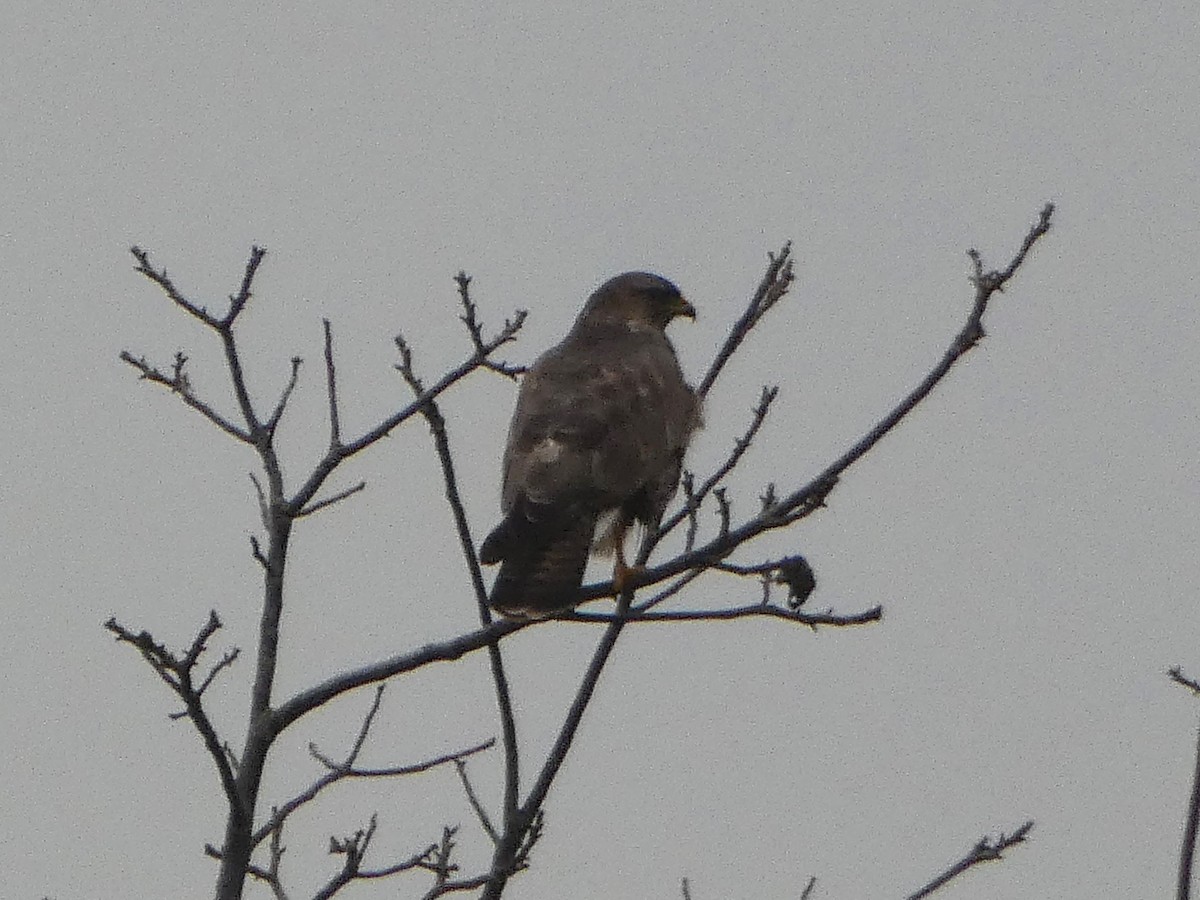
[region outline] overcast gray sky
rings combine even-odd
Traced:
[[[2,379],[7,420],[0,461],[5,546],[1,861],[7,897],[209,897],[216,869],[201,847],[221,840],[222,798],[199,742],[149,668],[99,627],[111,615],[179,646],[215,607],[227,624],[213,646],[252,649],[259,573],[247,550],[256,522],[248,453],[117,361],[123,348],[163,363],[184,349],[198,393],[231,407],[214,341],[133,272],[127,247],[138,242],[194,296],[220,309],[255,242],[269,249],[242,332],[255,396],[265,402],[283,385],[293,353],[308,360],[282,436],[289,478],[304,476],[326,440],[319,363],[322,316],[335,325],[347,432],[364,430],[404,399],[390,338],[403,329],[429,376],[464,357],[451,276],[465,267],[488,320],[531,310],[513,359],[525,362],[560,337],[590,289],[616,271],[646,267],[676,280],[701,313],[671,330],[686,369],[696,378],[759,277],[768,251],[795,241],[796,287],[720,382],[688,464],[702,471],[723,456],[765,382],[782,386],[775,413],[733,487],[735,510],[749,511],[766,481],[793,486],[820,470],[928,371],[970,306],[967,247],[1004,264],[1046,200],[1060,203],[1055,225],[987,319],[989,335],[920,410],[849,475],[821,513],[745,558],[801,549],[818,571],[814,606],[849,613],[883,602],[885,621],[867,629],[812,633],[772,621],[632,629],[623,640],[548,805],[546,835],[512,898],[674,898],[686,874],[695,899],[795,897],[811,873],[820,898],[903,897],[986,833],[1037,820],[1031,840],[1000,865],[972,872],[946,898],[1162,896],[1172,888],[1199,709],[1163,672],[1176,662],[1200,676],[1197,535],[1197,294],[1200,11],[1192,3],[783,3],[473,4],[73,4],[11,0],[0,37]],[[365,477],[367,493],[302,525],[295,543],[279,683],[281,697],[339,670],[474,628],[476,615],[423,425],[415,424],[340,475],[341,487]],[[463,865],[483,865],[488,850],[450,770],[397,784],[336,788],[289,832],[285,871],[297,897],[332,870],[327,835],[351,833],[379,810],[378,862],[406,855],[458,822]],[[379,765],[416,761],[497,733],[483,658],[430,669],[391,687],[366,760]],[[543,753],[598,630],[550,623],[506,641],[529,761]],[[499,454],[515,391],[503,380],[478,376],[445,398],[472,525],[480,537],[497,517]],[[267,803],[283,800],[317,773],[305,743],[341,753],[371,698],[357,693],[289,733],[266,784]],[[238,744],[251,666],[242,660],[211,693],[218,725]],[[744,602],[755,587],[711,577],[680,601],[694,607]],[[499,754],[471,763],[482,791],[496,803]],[[395,881],[354,896],[397,896]]]

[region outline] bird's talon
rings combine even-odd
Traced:
[[[613,580],[614,590],[617,595],[623,594],[628,588],[634,587],[637,580],[646,570],[644,566],[638,565],[630,566],[621,561],[614,568]]]

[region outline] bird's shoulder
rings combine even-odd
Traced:
[[[675,359],[674,349],[662,331],[654,328],[638,328],[610,322],[600,322],[576,327],[559,343],[542,354],[531,367],[530,374],[542,378],[564,377],[583,378],[596,374],[599,365],[650,359]]]

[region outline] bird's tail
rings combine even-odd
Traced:
[[[546,516],[534,520],[525,515],[519,504],[487,538],[481,548],[480,559],[486,564],[500,562],[501,566],[489,599],[490,606],[502,615],[512,618],[542,618],[573,608],[578,602],[578,592],[589,555],[596,517],[584,515]]]

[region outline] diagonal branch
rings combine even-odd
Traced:
[[[499,843],[500,837],[491,820],[478,797],[467,774],[465,760],[456,758],[455,763],[458,774],[468,800],[482,827],[494,844]]]
[[[595,650],[556,738],[528,794],[511,822],[506,822],[504,832],[493,858],[492,876],[481,896],[481,900],[499,900],[511,874],[523,868],[530,849],[541,833],[541,811],[548,793],[569,752],[600,677],[623,629],[633,591],[627,590],[619,597],[616,615],[607,627]]]
[[[129,250],[139,264],[134,269],[144,275],[159,286],[173,303],[209,327],[216,329],[220,327],[221,320],[208,313],[207,309],[187,299],[175,286],[165,269],[157,270],[151,265],[148,252],[135,245]],[[253,249],[255,253],[260,252],[257,247]]]
[[[211,637],[222,625],[214,610],[194,639],[187,651],[181,656],[172,652],[163,644],[156,642],[150,633],[144,630],[135,634],[111,618],[104,623],[105,628],[114,634],[117,640],[135,647],[147,662],[184,703],[187,716],[199,733],[216,768],[231,811],[235,815],[246,816],[248,812],[243,806],[231,760],[202,704],[202,694],[217,673],[231,663],[237,654],[228,654],[214,668],[198,690],[194,685],[192,674]]]
[[[769,262],[766,272],[742,315],[734,325],[697,388],[697,393],[702,401],[706,397],[726,364],[742,343],[751,330],[760,322],[762,318],[787,292],[794,277],[791,256],[791,244],[789,240],[777,254],[768,253]]]
[[[323,682],[295,695],[276,709],[272,721],[273,732],[277,735],[302,716],[345,692],[390,678],[436,662],[453,661],[491,644],[512,633],[530,626],[533,622],[498,620],[487,626],[449,640],[427,644],[419,649],[401,654],[336,675]]]
[[[309,504],[295,514],[295,518],[299,519],[310,515],[335,504],[365,489],[366,481],[360,481],[355,485],[339,492],[327,498]]]
[[[226,315],[220,322],[221,327],[228,330],[242,311],[252,294],[252,284],[258,268],[266,254],[266,249],[253,245],[250,257],[244,270],[243,277],[238,293],[230,298],[230,306]]]
[[[270,417],[265,426],[269,434],[274,434],[290,399],[297,385],[299,372],[303,360],[298,356],[293,356],[291,362],[291,374]]]
[[[1184,674],[1183,669],[1179,666],[1173,666],[1168,672],[1168,676],[1175,682],[1180,685],[1189,689],[1195,695],[1200,696],[1200,682]]]
[[[906,900],[919,900],[929,896],[956,877],[971,868],[983,862],[1000,860],[1004,851],[1017,844],[1023,843],[1035,823],[1028,821],[1009,835],[1001,833],[994,842],[986,837],[980,839],[964,856],[917,891],[909,896]]]
[[[127,351],[122,351],[119,355],[120,359],[139,371],[142,379],[165,387],[177,394],[186,405],[198,412],[226,433],[243,443],[253,443],[250,434],[227,419],[205,402],[195,396],[181,366],[177,365],[173,375],[168,376],[142,358],[135,357]]]
[[[704,500],[739,463],[757,435],[763,424],[778,393],[778,387],[763,386],[758,404],[753,411],[751,422],[741,436],[736,439],[734,447],[726,459],[698,489],[688,490],[685,505],[659,526],[656,542],[667,535],[686,519],[694,521],[694,517]]]

